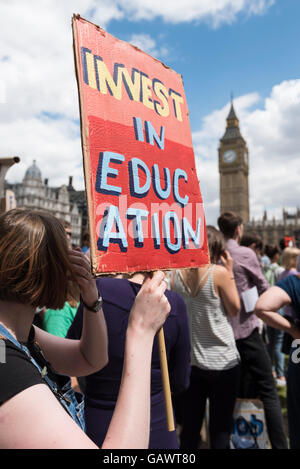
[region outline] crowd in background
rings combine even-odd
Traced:
[[[275,386],[286,386],[286,357],[290,352],[293,337],[282,330],[266,325],[253,314],[247,316],[241,303],[240,296],[245,287],[257,286],[260,294],[289,275],[297,274],[297,261],[300,265],[300,251],[296,246],[286,245],[282,239],[279,245],[264,245],[260,236],[254,231],[244,232],[242,220],[234,214],[227,213],[218,218],[221,230],[207,226],[207,234],[211,265],[196,269],[186,269],[169,272],[170,289],[177,292],[184,300],[187,310],[191,349],[190,360],[187,359],[188,341],[184,319],[181,331],[182,339],[181,357],[176,364],[169,360],[174,405],[179,428],[180,448],[185,449],[198,448],[201,442],[201,432],[208,398],[209,402],[209,439],[211,448],[227,448],[232,427],[232,418],[236,398],[260,398],[264,405],[270,441],[273,448],[287,448],[287,443],[279,400]],[[102,444],[113,411],[103,411],[111,397],[103,396],[101,373],[114,374],[112,363],[116,354],[112,349],[110,353],[111,363],[106,370],[98,373],[98,385],[101,404],[95,407],[97,384],[88,386],[86,413],[90,434],[98,445]],[[43,324],[45,329],[54,334],[65,336],[75,317],[76,309],[69,300],[66,307],[70,312],[66,323],[66,312],[46,311]],[[160,395],[160,408],[156,407],[157,416],[161,413],[160,433],[155,426],[150,441],[150,448],[176,447],[176,438],[164,431],[163,401]],[[130,292],[122,291],[129,281],[109,281],[117,287],[124,308],[124,298],[130,298]],[[81,333],[79,314],[67,337],[79,338]],[[287,305],[279,309],[280,314],[292,321],[294,316],[291,305]],[[108,330],[113,336],[116,326],[109,320],[109,311],[106,316],[109,325]],[[88,254],[88,233],[84,238],[82,251]],[[182,371],[187,370],[191,367],[189,387],[186,386],[187,378]],[[166,341],[169,348],[168,320],[165,327]],[[93,402],[89,398],[89,389],[93,387]],[[102,280],[101,293],[108,287]],[[152,394],[156,394],[154,381],[152,379]],[[177,392],[184,387],[188,387],[184,393]],[[135,284],[135,277],[131,277],[131,285]],[[86,380],[94,381],[93,375]],[[87,391],[82,379],[81,386]],[[158,356],[155,364],[159,368]],[[185,313],[181,305],[183,319]],[[233,267],[236,261],[236,273]],[[118,393],[114,393],[114,402]],[[115,340],[111,343],[116,346]]]
[[[230,447],[234,408],[237,398],[262,400],[270,444],[273,449],[300,448],[300,439],[296,428],[300,418],[300,400],[297,392],[300,376],[297,366],[291,359],[294,339],[300,338],[298,323],[300,319],[300,250],[294,245],[264,245],[256,232],[244,232],[243,220],[231,211],[220,215],[217,228],[208,225],[207,230],[210,264],[199,268],[175,270],[168,272],[168,289],[164,294],[171,308],[164,322],[165,340],[174,410],[178,426],[174,432],[167,432],[157,338],[154,338],[150,370],[151,379],[149,449],[195,449],[201,446],[201,431],[208,403],[209,439],[210,449],[224,449]],[[119,393],[122,386],[124,361],[126,357],[127,329],[136,300],[145,282],[145,275],[137,273],[130,276],[113,276],[96,280],[98,295],[102,297],[102,305],[108,343],[108,363],[90,373],[72,374],[72,388],[84,395],[85,433],[98,448],[104,445],[119,401]],[[86,332],[85,318],[86,312],[79,283],[71,279],[68,283],[67,293],[60,307],[37,308],[33,323],[54,336],[71,339],[79,343]],[[89,234],[85,234],[82,247],[70,246],[70,225],[64,224],[64,231],[69,248],[89,259]],[[288,435],[286,431],[277,389],[287,385]],[[247,311],[245,296],[253,288],[257,296],[256,306]],[[0,290],[0,301],[7,298]]]

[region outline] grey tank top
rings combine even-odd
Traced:
[[[216,295],[214,287],[213,278],[214,265],[211,265],[202,277],[197,294],[193,297],[188,290],[183,281],[180,271],[176,271],[173,280],[173,289],[182,296],[186,302],[188,314],[190,330],[191,348],[191,364],[202,369],[217,370],[224,370],[229,369],[237,365],[240,361],[240,357],[235,342],[233,331],[220,297]]]

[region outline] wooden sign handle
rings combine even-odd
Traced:
[[[165,344],[164,332],[162,327],[158,332],[158,344],[159,350],[160,362],[162,377],[163,389],[165,404],[165,410],[166,414],[167,426],[168,431],[174,431],[175,429],[172,403],[170,385],[168,367]]]

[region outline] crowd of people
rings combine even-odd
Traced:
[[[295,345],[300,337],[300,250],[293,246],[264,246],[256,232],[244,232],[243,220],[233,212],[222,213],[218,219],[218,229],[207,225],[207,236],[210,259],[210,265],[148,274],[119,275],[94,279],[90,267],[88,234],[84,235],[83,246],[74,248],[70,244],[71,228],[45,212],[15,209],[0,215],[0,339],[5,342],[5,363],[0,363],[0,448],[103,448],[196,449],[200,447],[202,427],[208,403],[208,433],[210,449],[228,449],[230,444],[236,399],[260,399],[263,405],[270,444],[273,449],[300,448],[300,435],[296,427],[300,418],[300,399],[298,392],[300,381],[300,366]],[[176,426],[174,431],[167,431],[157,333],[163,327]],[[282,386],[287,386],[288,434],[286,434],[278,390]],[[257,295],[256,305],[249,311],[245,301],[245,294],[254,288]]]

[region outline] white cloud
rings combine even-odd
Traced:
[[[7,156],[21,156],[21,162],[13,166],[6,175],[9,182],[20,181],[23,177],[27,168],[35,158],[42,173],[42,178],[49,178],[49,185],[54,186],[58,186],[68,183],[68,175],[74,175],[74,186],[77,188],[83,188],[83,178],[80,135],[78,133],[78,125],[67,119],[60,119],[56,120],[45,118],[39,119],[32,117],[33,118],[19,119],[12,122],[1,123],[0,130],[1,154]]]
[[[161,17],[166,21],[174,23],[197,21],[208,21],[212,26],[217,27],[223,23],[231,23],[236,20],[239,14],[251,15],[264,13],[270,6],[274,4],[275,0],[176,0],[176,3],[172,0],[142,0],[118,0],[123,9],[129,13],[131,18],[138,20],[143,19],[149,20],[157,17]]]
[[[250,169],[249,181],[250,185],[250,204],[251,218],[261,218],[265,208],[270,218],[274,215],[277,219],[282,213],[282,208],[294,209],[300,206],[299,162],[300,140],[300,80],[289,80],[273,87],[270,96],[263,101],[257,93],[245,95],[234,100],[234,106],[239,119],[241,132],[247,143],[249,151]],[[228,103],[224,108],[215,111],[204,118],[201,129],[193,134],[193,139],[199,177],[208,223],[215,224],[219,213],[219,189],[218,152],[219,140],[223,135],[230,104]]]
[[[93,0],[74,0],[70,2],[61,2],[50,0],[30,0],[30,5],[26,2],[18,0],[2,1],[0,5],[0,72],[1,76],[0,99],[0,155],[18,155],[21,159],[21,163],[11,168],[7,175],[7,179],[12,182],[20,181],[23,177],[26,168],[36,159],[44,177],[49,177],[49,184],[56,185],[67,183],[68,175],[73,175],[75,188],[83,188],[82,158],[80,136],[78,95],[74,67],[71,20],[73,13],[78,13],[90,19],[97,17],[102,27],[106,27],[111,18],[120,19],[123,15],[115,2],[105,1],[97,2]]]
[[[249,14],[261,14],[272,4],[272,0],[180,0],[174,1],[142,0],[77,0],[68,1],[46,0],[0,0],[0,155],[17,154],[21,159],[21,164],[15,166],[9,170],[7,177],[10,182],[20,181],[23,177],[25,168],[29,166],[34,158],[39,162],[44,177],[49,177],[53,185],[57,185],[65,181],[68,175],[73,175],[77,184],[76,188],[83,188],[81,145],[79,133],[79,111],[77,89],[74,68],[72,44],[71,18],[73,13],[78,13],[106,29],[112,19],[118,20],[127,19],[136,20],[140,18],[151,19],[158,17],[173,22],[209,20],[215,26],[224,22],[232,22],[240,13]],[[140,40],[140,45],[154,55],[166,56],[168,48],[157,45],[156,39],[146,35],[134,36]],[[50,119],[45,117],[51,115],[56,118]]]
[[[153,38],[148,34],[143,33],[139,34],[134,34],[129,38],[128,42],[134,45],[140,49],[146,52],[152,56],[158,59],[166,58],[168,55],[168,48],[165,46],[158,46],[157,43],[154,38]]]

